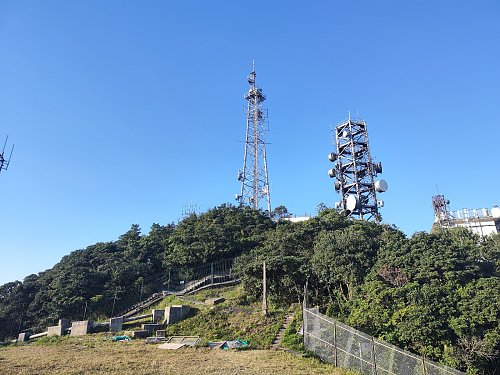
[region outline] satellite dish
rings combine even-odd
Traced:
[[[349,138],[351,134],[348,130],[344,130],[342,133],[342,137],[345,138]]]
[[[331,162],[334,162],[337,158],[337,154],[332,152],[332,154],[331,152],[328,156],[328,160]]]
[[[341,186],[340,182],[339,181],[335,181],[334,186],[335,190],[338,191],[340,190]]]
[[[347,210],[351,211],[351,212],[358,208],[359,204],[359,200],[358,200],[357,196],[353,195],[349,195],[346,200],[346,206]]]
[[[334,178],[335,176],[335,171],[334,169],[330,169],[329,171],[328,169],[328,174],[330,178]]]
[[[388,187],[388,185],[386,181],[382,179],[375,182],[375,187],[376,191],[380,193],[385,192],[387,191]]]

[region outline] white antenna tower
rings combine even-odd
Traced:
[[[241,183],[241,192],[235,196],[240,205],[248,205],[255,209],[259,209],[263,205],[265,210],[271,213],[270,193],[266,153],[265,133],[266,131],[265,123],[267,116],[267,111],[263,109],[262,104],[266,98],[261,89],[256,86],[256,73],[254,67],[254,63],[252,63],[252,70],[247,78],[251,89],[243,96],[247,101],[245,149],[243,165],[243,169],[238,172],[238,179]]]

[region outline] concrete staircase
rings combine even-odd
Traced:
[[[280,328],[274,339],[273,338],[272,347],[274,349],[279,349],[280,347],[280,343],[282,339],[284,332],[288,327],[293,320],[295,315],[294,313],[288,313],[284,319]]]

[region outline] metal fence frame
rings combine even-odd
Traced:
[[[333,364],[337,367],[358,371],[364,375],[466,375],[462,372],[404,350],[360,331],[320,313],[318,308],[308,308],[304,306],[303,311],[303,336],[305,349],[314,352],[320,359]]]
[[[210,284],[218,284],[231,281],[236,279],[236,276],[233,271],[233,267],[234,259],[231,258],[209,263],[193,268],[184,267],[182,268],[174,268],[170,269],[167,282],[165,283],[166,291],[174,293],[190,291],[202,286]]]

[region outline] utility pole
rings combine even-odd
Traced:
[[[267,291],[267,286],[266,267],[266,263],[264,260],[263,265],[263,291],[262,310],[262,314],[265,316],[269,315],[268,314],[268,310]]]
[[[143,287],[144,282],[144,278],[141,277],[141,285],[140,298],[140,302],[142,303]]]
[[[115,290],[114,298],[113,303],[111,316],[113,316],[115,307],[115,304],[117,296],[117,291]]]

